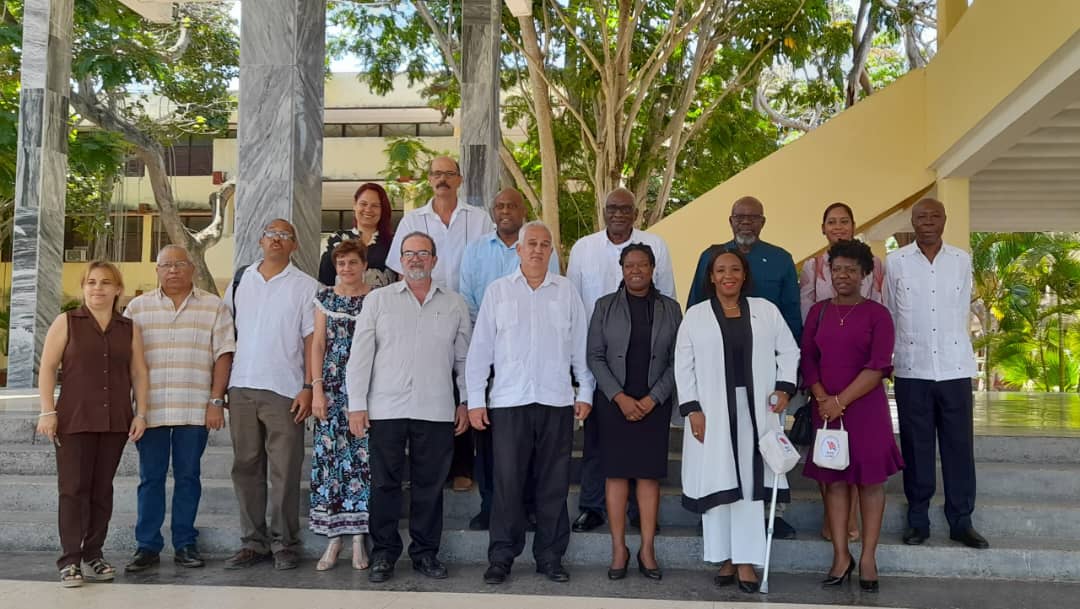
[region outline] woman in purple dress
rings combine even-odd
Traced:
[[[873,271],[873,257],[869,247],[858,241],[839,241],[828,251],[834,297],[817,303],[810,309],[802,337],[801,369],[804,381],[814,397],[813,419],[815,427],[841,419],[849,435],[850,466],[841,471],[819,468],[808,458],[803,474],[826,485],[826,505],[834,552],[832,567],[823,583],[825,587],[840,586],[855,568],[855,561],[847,545],[847,519],[850,499],[849,484],[858,486],[863,527],[862,553],[859,562],[860,586],[868,592],[878,591],[878,575],[875,555],[885,507],[884,482],[904,466],[894,438],[887,398],[882,380],[890,374],[895,329],[885,306],[861,296],[860,289],[864,277]]]

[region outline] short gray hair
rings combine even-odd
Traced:
[[[553,238],[552,232],[546,224],[539,220],[534,220],[524,224],[519,230],[518,239],[519,242],[524,239],[526,232],[531,228],[541,228],[549,234],[549,238]]]
[[[157,255],[156,262],[160,263],[162,255],[169,250],[182,252],[187,260],[190,261],[191,257],[189,251],[184,247],[180,245],[174,244],[167,244],[160,249]]]

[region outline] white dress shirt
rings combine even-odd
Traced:
[[[587,314],[590,318],[596,302],[601,297],[616,291],[622,279],[622,271],[618,261],[622,250],[632,243],[642,243],[651,247],[656,260],[653,281],[656,288],[666,296],[675,298],[675,284],[671,261],[666,244],[660,236],[634,228],[628,240],[619,244],[612,243],[604,230],[580,238],[571,249],[566,277],[571,280],[581,296]]]
[[[403,272],[400,261],[401,243],[410,232],[419,231],[427,234],[434,240],[438,260],[432,272],[433,280],[452,290],[456,290],[459,285],[459,272],[464,251],[467,244],[480,238],[496,228],[486,209],[465,204],[459,201],[451,216],[449,226],[445,225],[433,208],[433,202],[429,201],[426,205],[406,214],[398,225],[387,258],[386,265],[401,276]]]
[[[970,255],[961,249],[943,243],[932,264],[913,242],[888,255],[886,262],[883,300],[893,317],[896,330],[896,340],[893,362],[896,377],[936,381],[970,378],[978,374],[970,337],[970,306],[972,283],[972,269]]]
[[[304,338],[314,333],[314,298],[320,283],[290,263],[281,272],[267,280],[258,271],[261,259],[247,267],[242,277],[234,300],[231,283],[223,299],[233,314],[237,337],[229,387],[269,390],[291,400],[301,391],[304,381]]]
[[[460,396],[466,396],[465,365],[471,332],[468,308],[462,296],[434,283],[421,304],[403,280],[370,293],[365,299],[355,327],[349,359],[346,366],[346,389],[349,411],[367,411],[372,420],[411,419],[439,422],[453,422],[455,413],[453,380],[456,376]]]
[[[586,351],[588,319],[578,293],[567,279],[549,272],[539,287],[533,291],[520,269],[491,283],[486,291],[479,311],[466,366],[470,409],[514,407],[537,403],[549,406],[568,406],[577,401],[591,404],[595,381],[587,366]],[[489,400],[485,400],[485,388],[492,364],[495,373]],[[579,384],[576,399],[571,381],[571,368]]]

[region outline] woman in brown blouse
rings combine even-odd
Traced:
[[[58,517],[62,555],[57,562],[63,587],[76,587],[83,583],[82,562],[87,563],[86,581],[107,581],[115,578],[116,569],[103,559],[102,551],[112,511],[114,477],[127,441],[138,441],[145,430],[149,384],[141,335],[136,325],[119,314],[117,305],[124,288],[120,272],[112,263],[92,262],[82,280],[83,306],[57,316],[48,330],[41,359],[39,381],[41,411],[37,431],[55,443],[59,490]],[[54,405],[54,391],[58,365],[64,370],[60,398]],[[131,410],[133,390],[137,411]]]

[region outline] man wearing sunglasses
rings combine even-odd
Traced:
[[[299,525],[300,477],[304,455],[304,420],[311,414],[312,386],[307,362],[314,332],[314,299],[319,283],[291,263],[290,257],[298,248],[295,229],[287,220],[275,219],[266,226],[259,242],[264,257],[249,266],[227,291],[224,300],[232,310],[237,334],[236,345],[228,393],[230,430],[234,453],[232,478],[240,509],[243,548],[226,561],[226,569],[246,568],[273,556],[275,568],[280,570],[297,568],[300,551]],[[268,493],[271,516],[269,529],[266,520]]]

